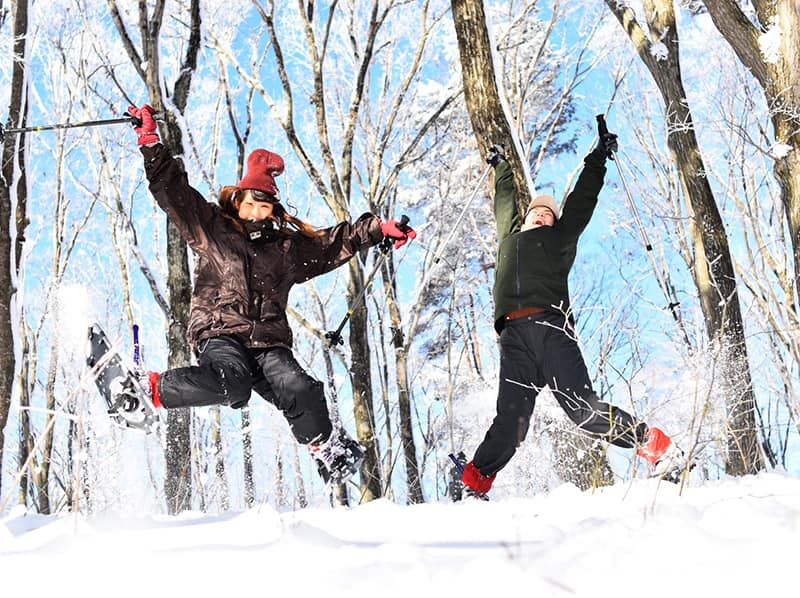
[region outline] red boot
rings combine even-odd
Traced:
[[[659,462],[672,444],[670,437],[666,435],[663,431],[658,428],[653,427],[648,430],[645,444],[639,447],[636,454],[641,457],[653,465]]]
[[[637,455],[649,462],[651,466],[651,477],[657,477],[675,483],[679,483],[684,474],[693,469],[694,462],[688,462],[684,454],[664,432],[657,428],[649,428],[645,444],[637,449]]]
[[[462,481],[466,488],[467,493],[473,496],[486,500],[486,495],[489,491],[496,477],[496,473],[491,476],[484,476],[476,466],[474,466],[473,462],[469,462],[465,467],[462,477]]]
[[[160,376],[160,373],[151,371],[146,373],[150,384],[151,392],[151,400],[153,404],[156,408],[160,408],[163,406],[161,402],[158,384]]]

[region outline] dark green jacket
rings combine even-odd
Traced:
[[[517,209],[512,172],[507,162],[501,161],[495,169],[495,202],[494,207],[499,244],[494,288],[495,316],[495,328],[498,333],[504,328],[504,314],[525,307],[544,307],[560,313],[571,313],[568,284],[568,276],[575,258],[578,239],[588,223],[595,208],[606,170],[604,157],[591,153],[584,160],[585,165],[573,189],[564,202],[562,214],[553,227],[544,226],[520,232],[522,218]]]

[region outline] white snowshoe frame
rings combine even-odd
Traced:
[[[87,342],[87,364],[91,369],[90,373],[107,405],[109,414],[114,424],[122,428],[139,430],[149,433],[156,431],[160,425],[157,411],[150,398],[150,394],[143,384],[147,382],[147,376],[138,368],[127,365],[118,350],[114,348],[100,325],[96,323],[89,327]],[[132,387],[133,397],[138,401],[138,405],[124,405],[124,398],[114,399],[113,386],[127,383]]]

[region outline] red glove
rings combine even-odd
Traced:
[[[161,141],[157,132],[157,125],[153,117],[155,111],[150,105],[146,104],[139,108],[130,105],[127,113],[141,121],[141,126],[134,126],[134,130],[138,135],[138,145],[152,145]]]
[[[406,225],[401,226],[397,220],[390,220],[385,222],[381,222],[381,228],[385,238],[395,239],[394,249],[398,249],[405,245],[408,240],[416,238],[416,232],[410,226]]]

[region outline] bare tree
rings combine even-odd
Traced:
[[[490,147],[497,142],[506,148],[508,161],[514,174],[514,182],[518,206],[520,210],[530,202],[532,185],[521,147],[517,147],[514,122],[506,112],[497,82],[494,54],[491,44],[482,0],[451,0],[453,18],[458,39],[462,76],[464,83],[464,94],[473,129],[482,155],[486,155]]]
[[[781,191],[781,198],[786,215],[794,258],[795,311],[800,293],[800,8],[797,3],[787,0],[752,0],[754,22],[750,20],[735,0],[714,0],[703,2],[714,24],[762,88],[767,102],[776,144],[773,170]]]
[[[166,0],[157,0],[150,13],[146,2],[139,3],[138,25],[142,48],[136,48],[115,0],[107,0],[111,15],[132,65],[146,87],[151,104],[155,110],[167,114],[166,126],[161,129],[162,140],[174,155],[184,154],[182,134],[175,114],[170,107],[183,114],[186,108],[193,74],[196,67],[201,38],[201,21],[199,0],[191,0],[189,7],[188,37],[178,76],[169,92],[162,85],[163,73],[160,67],[161,57],[159,44]],[[176,226],[168,221],[167,228],[167,247],[169,270],[167,283],[170,305],[169,327],[167,336],[169,348],[169,368],[189,366],[191,357],[186,340],[186,334],[191,293],[191,283],[188,266],[187,248]],[[167,422],[167,434],[165,492],[170,513],[176,513],[191,507],[191,477],[190,412],[186,408],[168,411]]]
[[[27,224],[27,183],[25,167],[25,135],[11,135],[2,141],[2,154],[0,168],[2,179],[0,183],[0,475],[2,471],[4,450],[4,433],[10,409],[14,378],[16,370],[14,326],[12,319],[17,277],[21,266],[22,252]],[[6,128],[25,126],[28,106],[26,80],[28,28],[28,0],[19,0],[12,3],[14,47],[11,86]]]
[[[706,322],[708,334],[718,355],[718,391],[728,408],[729,427],[727,471],[735,476],[755,472],[763,468],[755,419],[755,403],[734,271],[724,224],[705,173],[706,169],[698,146],[691,114],[683,86],[678,52],[679,38],[672,0],[644,0],[648,32],[640,26],[632,9],[611,0],[605,1],[632,41],[637,52],[651,74],[663,98],[668,135],[667,142],[677,165],[684,191],[691,205],[694,236],[694,259],[692,270]]]
[[[774,184],[764,175],[775,160],[768,148],[773,144],[770,133],[758,124],[764,112],[757,110],[758,84],[747,85],[747,73],[736,73],[731,80],[732,92],[717,103],[727,159],[719,165],[711,165],[707,176],[725,191],[740,222],[741,234],[736,255],[736,269],[742,294],[749,299],[748,306],[754,317],[748,318],[748,335],[751,346],[771,366],[758,376],[759,385],[764,388],[767,399],[757,414],[763,434],[763,452],[772,465],[786,465],[788,431],[800,432],[800,407],[796,400],[797,371],[800,366],[800,340],[796,333],[800,326],[800,319],[795,309],[794,295],[793,254],[785,250],[790,243],[780,184]],[[742,98],[748,110],[741,110]]]

